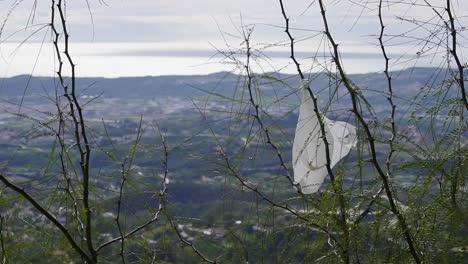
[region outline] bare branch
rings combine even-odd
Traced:
[[[450,28],[450,31],[452,39],[452,46],[449,50],[455,60],[456,64],[457,64],[458,72],[459,77],[455,79],[459,83],[460,91],[462,96],[462,100],[465,106],[466,110],[468,110],[468,101],[465,89],[464,67],[458,54],[457,49],[458,44],[457,39],[457,31],[455,27],[455,19],[452,13],[452,11],[451,0],[446,0],[446,10],[449,17]]]
[[[89,175],[91,151],[87,136],[84,117],[82,109],[76,95],[76,84],[75,65],[71,57],[69,50],[69,35],[67,28],[66,20],[63,8],[64,2],[60,0],[56,3],[55,0],[51,0],[51,27],[55,37],[53,43],[59,64],[59,68],[57,74],[65,93],[64,95],[69,102],[70,112],[75,126],[74,131],[76,143],[80,154],[80,165],[82,173],[83,193],[83,204],[85,211],[85,234],[87,247],[94,261],[97,261],[97,254],[94,248],[92,240],[92,234],[91,211],[89,203]],[[64,64],[58,42],[61,34],[57,30],[55,22],[56,15],[56,11],[59,13],[58,17],[64,36],[64,53],[68,64],[71,69],[71,91],[69,91],[68,85],[65,81],[62,72]]]
[[[177,227],[173,221],[166,212],[165,214],[167,219],[172,227],[179,238],[180,241],[191,248],[204,262],[215,264],[218,263],[216,259],[214,260],[212,260],[207,257],[199,250],[195,247],[193,243],[185,239],[181,234]]]
[[[326,164],[326,168],[331,181],[334,192],[339,195],[340,212],[339,221],[344,237],[343,256],[345,263],[349,263],[349,229],[347,225],[346,206],[341,185],[337,183],[331,165],[331,155],[329,143],[326,132],[325,127],[323,116],[319,108],[318,101],[316,96],[308,84],[307,86],[307,90],[313,102],[314,108],[314,112],[319,122],[321,137],[323,141],[325,149]],[[296,66],[299,75],[302,81],[306,79],[297,60],[295,56],[295,50],[294,48],[295,44],[294,39],[291,34],[289,30],[289,19],[286,14],[284,6],[282,0],[279,0],[280,5],[282,14],[285,21],[285,31],[288,36],[290,40],[290,56]]]
[[[325,8],[322,0],[318,0],[326,35],[328,40],[333,48],[333,58],[342,80],[350,95],[353,107],[353,112],[364,129],[368,140],[372,158],[371,161],[378,173],[383,183],[386,194],[390,204],[391,210],[396,216],[403,232],[411,254],[416,263],[421,263],[421,260],[415,242],[404,217],[400,211],[395,201],[393,192],[391,188],[391,184],[389,179],[382,169],[377,159],[375,144],[375,139],[373,136],[368,123],[364,119],[358,107],[357,91],[353,87],[344,70],[339,55],[338,46],[330,32]]]
[[[146,228],[153,223],[159,220],[160,214],[166,205],[165,195],[167,191],[167,187],[166,183],[168,178],[169,171],[168,164],[169,151],[166,140],[165,135],[160,134],[161,141],[163,146],[164,156],[163,164],[164,170],[164,174],[163,178],[161,182],[162,188],[158,194],[159,198],[159,202],[158,209],[154,212],[152,217],[144,223],[136,227],[128,233],[124,234],[121,232],[119,237],[114,238],[104,243],[97,247],[97,252],[108,246],[132,236],[141,230]]]
[[[44,208],[32,197],[23,189],[11,182],[5,177],[0,173],[0,180],[9,188],[13,190],[24,198],[40,212],[44,216],[54,225],[56,226],[67,239],[72,247],[79,255],[85,259],[90,263],[96,263],[96,261],[85,252],[75,241],[72,236],[66,228],[50,213]]]

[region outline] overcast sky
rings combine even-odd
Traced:
[[[91,13],[84,0],[67,1],[67,13],[73,47],[72,52],[78,62],[78,72],[83,76],[100,76],[113,77],[120,76],[205,73],[233,69],[229,63],[219,64],[220,56],[211,57],[218,49],[223,50],[239,48],[243,45],[238,30],[242,25],[255,25],[252,41],[254,47],[262,50],[266,46],[274,46],[267,49],[265,53],[271,57],[260,66],[266,71],[281,69],[287,72],[294,72],[293,67],[288,67],[288,49],[280,45],[287,43],[280,6],[277,0],[108,0],[89,0]],[[50,1],[38,1],[32,27],[29,23],[34,0],[0,0],[0,15],[3,20],[7,18],[1,38],[2,61],[0,65],[1,76],[32,73],[38,75],[51,75],[54,71],[51,45],[41,45],[42,40],[50,41],[50,31],[44,25],[50,22]],[[348,72],[362,72],[377,71],[382,64],[376,37],[379,31],[376,0],[364,6],[356,3],[364,1],[326,0],[330,28],[340,45]],[[311,59],[316,53],[325,54],[327,49],[322,35],[323,25],[317,3],[311,0],[285,0],[286,10],[291,19],[292,32],[297,40],[302,40],[297,44],[298,54],[306,69],[318,71],[326,61],[315,62]],[[410,22],[404,22],[401,18],[407,19],[436,21],[434,12],[430,8],[417,6],[425,0],[406,0],[385,9],[384,21],[387,25],[387,34],[400,34],[409,30],[412,36],[424,37],[425,30]],[[414,56],[419,51],[409,39],[389,38],[389,49],[395,69],[414,65]],[[467,25],[468,1],[460,0],[455,2],[454,10],[460,19],[460,26]],[[431,0],[430,3],[443,13],[444,0]],[[439,62],[421,59],[417,62],[422,66],[430,66]],[[18,50],[14,49],[26,38],[28,43]]]

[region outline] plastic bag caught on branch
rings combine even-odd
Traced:
[[[320,127],[319,119],[314,111],[314,103],[307,89],[309,82],[308,80],[303,80],[301,85],[302,95],[298,121],[296,129],[292,152],[293,157],[294,181],[299,184],[301,191],[305,194],[317,192],[323,182],[325,177],[328,173],[327,168],[327,162],[325,146]],[[322,115],[325,128],[325,133],[329,144],[330,158],[330,167],[332,168],[344,157],[348,154],[351,148],[356,146],[356,128],[352,125],[345,122],[330,120],[324,115]]]

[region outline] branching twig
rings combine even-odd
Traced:
[[[319,108],[318,104],[318,100],[308,83],[307,90],[313,102],[314,108],[314,112],[316,115],[319,122],[321,137],[323,141],[325,150],[326,166],[327,171],[331,181],[333,188],[334,192],[339,195],[340,213],[339,224],[340,224],[344,237],[343,257],[345,261],[345,263],[349,263],[349,229],[347,225],[347,221],[345,200],[342,192],[341,185],[336,183],[336,179],[331,166],[331,156],[329,143],[326,132],[325,127],[323,116]],[[295,56],[295,50],[294,48],[295,44],[294,39],[290,32],[289,27],[289,19],[286,13],[283,2],[282,0],[279,0],[280,5],[283,18],[285,22],[285,32],[288,36],[290,41],[290,57],[293,61],[296,66],[297,71],[302,81],[306,80],[304,75],[298,62]]]
[[[461,94],[462,96],[462,100],[465,106],[466,110],[468,110],[468,101],[465,89],[464,67],[458,54],[457,49],[458,44],[457,39],[457,31],[455,27],[455,21],[454,17],[452,13],[451,0],[446,0],[446,10],[449,17],[450,28],[450,32],[452,39],[452,46],[449,50],[455,60],[456,64],[457,64],[458,72],[459,77],[457,78],[456,79],[460,87]]]
[[[43,207],[32,197],[22,188],[9,181],[7,178],[0,174],[0,179],[6,186],[14,191],[19,194],[35,207],[37,210],[57,227],[67,239],[74,250],[83,258],[90,263],[96,263],[96,261],[90,256],[77,244],[68,230],[50,213]]]
[[[73,187],[71,183],[72,179],[69,174],[69,170],[68,169],[66,159],[67,161],[66,155],[69,156],[66,150],[65,137],[65,119],[64,114],[60,106],[60,100],[57,94],[55,100],[55,104],[58,114],[57,113],[59,122],[58,129],[56,133],[56,137],[59,143],[60,147],[60,151],[59,156],[61,168],[64,179],[66,182],[65,191],[71,200],[73,205],[73,211],[72,215],[74,219],[78,222],[79,228],[79,234],[82,240],[83,240],[84,225],[81,219],[80,214],[78,207],[78,202],[73,193],[75,192]]]
[[[464,69],[467,66],[463,66],[461,61],[458,55],[457,48],[457,32],[455,28],[455,19],[453,16],[451,9],[451,1],[447,0],[445,9],[447,12],[449,17],[449,21],[447,22],[439,11],[432,5],[426,0],[424,0],[427,6],[431,8],[444,24],[446,29],[452,37],[452,48],[450,48],[450,44],[448,43],[447,44],[447,52],[452,55],[456,62],[458,70],[459,78],[454,80],[459,84],[462,95],[462,100],[466,109],[468,110],[468,106],[465,91],[464,84],[465,80],[464,73]],[[455,210],[460,215],[464,218],[457,203],[456,196],[457,191],[458,187],[458,177],[456,173],[454,180],[453,178],[450,193],[452,203]],[[460,113],[460,121],[464,123],[463,117],[463,113]],[[444,170],[442,170],[442,174],[446,174]],[[448,35],[447,37],[447,42],[449,41]]]
[[[120,243],[121,244],[120,249],[120,257],[122,261],[122,263],[126,264],[124,252],[125,248],[125,236],[120,222],[122,203],[123,193],[125,184],[127,180],[127,173],[125,169],[125,163],[122,163],[121,173],[122,179],[119,190],[119,197],[117,203],[117,215],[115,220],[121,238]]]
[[[255,193],[263,200],[267,202],[273,206],[284,210],[290,213],[299,219],[304,221],[326,234],[335,242],[337,242],[336,238],[325,228],[317,224],[312,222],[306,217],[302,215],[287,205],[284,205],[277,203],[269,198],[259,191],[257,187],[249,183],[244,179],[243,179],[239,173],[232,165],[229,158],[226,154],[222,147],[218,146],[220,147],[220,153],[226,164],[226,166],[230,172],[241,184],[243,186]]]
[[[115,221],[121,238],[120,243],[121,245],[119,254],[123,263],[126,264],[125,255],[125,238],[126,238],[120,219],[121,219],[122,211],[123,198],[125,185],[128,180],[129,174],[131,171],[133,165],[133,161],[141,139],[142,133],[141,128],[142,130],[142,118],[140,121],[135,142],[132,148],[130,153],[125,156],[124,161],[120,164],[121,168],[121,176],[122,180],[119,189],[119,195],[117,203],[117,215]]]
[[[382,186],[377,192],[376,194],[371,197],[370,201],[367,206],[354,221],[354,225],[355,225],[359,224],[362,220],[363,219],[369,214],[372,207],[376,201],[380,196],[384,190],[384,189]]]
[[[392,86],[392,78],[389,72],[389,59],[384,43],[383,39],[385,28],[382,15],[382,6],[383,0],[380,0],[378,10],[378,15],[381,28],[379,38],[379,42],[382,53],[385,60],[385,68],[384,73],[387,79],[388,91],[389,96],[387,98],[389,102],[391,109],[391,114],[390,118],[391,126],[391,137],[389,143],[390,150],[389,151],[386,160],[387,173],[387,177],[390,177],[391,171],[390,164],[391,166],[391,160],[393,155],[395,151],[394,146],[394,142],[396,138],[397,134],[395,122],[395,118],[396,106],[393,101],[394,97]]]
[[[450,34],[452,38],[451,39],[451,46],[447,43],[447,50],[452,56],[455,60],[459,77],[455,79],[460,87],[461,97],[463,103],[466,110],[468,110],[468,104],[465,87],[465,79],[464,70],[467,66],[464,66],[457,51],[458,41],[457,35],[458,33],[455,27],[455,18],[452,13],[451,0],[446,0],[446,4],[445,9],[448,15],[448,21],[444,18],[442,14],[430,3],[426,0],[424,0],[425,4],[434,11],[434,12],[440,19],[444,23],[445,27]],[[447,42],[449,42],[448,37]]]
[[[169,151],[166,140],[165,136],[161,134],[161,139],[163,147],[164,155],[163,165],[164,169],[164,176],[161,183],[162,187],[158,194],[159,198],[159,202],[158,209],[154,212],[152,217],[144,223],[130,231],[125,234],[121,233],[119,237],[114,238],[104,243],[97,247],[96,251],[98,252],[104,248],[115,243],[130,237],[142,230],[146,228],[153,223],[159,220],[160,214],[165,207],[166,202],[165,199],[165,195],[167,191],[167,187],[166,183],[169,171],[168,166],[168,161]]]
[[[383,40],[385,26],[383,22],[382,13],[382,0],[380,0],[378,10],[378,15],[381,28],[379,38],[378,38],[382,53],[385,60],[385,66],[384,73],[386,77],[387,81],[389,95],[387,98],[391,107],[391,114],[390,118],[391,126],[391,137],[389,143],[390,148],[386,158],[387,177],[390,177],[391,171],[391,160],[393,155],[395,151],[394,146],[394,142],[396,138],[397,134],[395,122],[395,116],[396,106],[393,101],[394,95],[392,87],[392,78],[389,72],[389,59]],[[384,189],[382,186],[377,193],[372,196],[371,200],[365,210],[355,219],[354,224],[358,224],[363,218],[367,216],[371,209],[377,198],[379,198]]]
[[[220,143],[213,130],[209,125],[208,127],[210,130],[216,141],[217,146],[220,154],[223,160],[225,161],[226,167],[231,174],[240,182],[242,186],[248,189],[253,192],[263,200],[273,206],[281,209],[295,216],[296,218],[306,222],[316,228],[320,231],[326,234],[332,241],[336,243],[337,239],[325,228],[315,223],[311,222],[311,220],[305,216],[301,214],[287,205],[283,205],[276,202],[269,198],[264,194],[258,190],[258,188],[247,181],[241,176],[235,166],[232,165],[230,159],[227,155]],[[206,122],[206,117],[201,110],[197,107],[198,111],[203,117]]]
[[[358,107],[357,91],[353,87],[345,72],[341,62],[338,49],[338,45],[335,41],[329,29],[325,8],[322,0],[318,0],[326,35],[328,40],[332,46],[333,52],[332,56],[341,77],[343,83],[347,89],[350,95],[353,107],[354,114],[364,129],[366,135],[368,140],[371,153],[371,161],[378,173],[383,183],[386,194],[390,204],[391,210],[396,216],[403,233],[411,254],[416,263],[421,263],[421,259],[418,252],[414,238],[411,233],[404,217],[400,211],[395,201],[393,192],[391,188],[391,184],[389,179],[382,169],[377,159],[377,154],[375,146],[375,139],[373,136],[368,123],[364,119]]]
[[[165,213],[166,217],[172,227],[179,238],[180,241],[191,248],[204,262],[215,264],[218,263],[216,259],[214,260],[212,260],[207,257],[199,250],[195,247],[193,243],[185,239],[182,235],[178,229],[176,225],[166,212]]]
[[[267,144],[271,146],[275,151],[280,163],[280,166],[285,170],[286,176],[288,180],[292,186],[296,187],[296,185],[291,177],[289,170],[286,165],[284,161],[283,157],[278,147],[272,140],[270,132],[264,123],[260,116],[260,106],[255,100],[253,94],[253,89],[252,84],[253,78],[250,66],[251,53],[250,40],[250,36],[252,32],[249,27],[247,34],[244,31],[244,42],[246,46],[246,63],[244,66],[247,76],[247,85],[249,96],[249,100],[251,104],[254,108],[255,112],[253,115],[255,119],[266,136]]]
[[[57,73],[60,83],[64,90],[64,96],[68,99],[70,110],[70,114],[72,117],[74,125],[74,131],[76,143],[80,154],[80,165],[82,173],[83,195],[83,204],[85,212],[85,231],[86,243],[93,260],[97,262],[97,254],[94,248],[92,240],[92,234],[91,211],[89,203],[89,179],[90,159],[91,151],[86,132],[85,121],[83,117],[83,111],[77,98],[76,91],[76,84],[75,65],[71,57],[69,50],[69,34],[67,28],[66,20],[63,8],[63,1],[61,0],[56,1],[52,0],[51,13],[51,26],[54,37],[53,43],[59,65]],[[60,24],[63,32],[64,40],[63,39],[64,49],[63,53],[65,56],[67,62],[71,69],[71,91],[69,91],[69,84],[66,83],[63,74],[63,69],[64,63],[59,46],[59,38],[61,34],[58,31],[55,23],[56,11],[57,11]]]

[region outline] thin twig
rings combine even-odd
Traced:
[[[83,250],[74,240],[72,236],[69,232],[66,227],[65,227],[50,213],[44,208],[32,197],[22,188],[9,181],[9,180],[0,173],[0,179],[6,186],[14,191],[19,194],[35,207],[38,211],[50,221],[59,229],[69,242],[72,247],[79,255],[85,259],[90,263],[96,263],[96,261]]]
[[[96,251],[98,252],[104,248],[115,243],[130,237],[142,230],[146,228],[153,223],[159,220],[160,214],[165,207],[166,202],[165,199],[165,195],[167,191],[167,187],[166,182],[168,178],[169,171],[168,164],[169,151],[166,140],[165,136],[162,134],[160,135],[163,147],[164,155],[163,165],[164,169],[164,176],[161,183],[162,187],[158,194],[159,198],[159,202],[158,209],[154,212],[152,217],[144,223],[130,231],[125,234],[120,234],[120,236],[112,239],[104,243],[97,247]]]
[[[368,205],[367,206],[354,221],[354,225],[356,225],[358,224],[369,214],[372,207],[376,201],[380,196],[384,190],[384,189],[382,186],[377,192],[377,193],[372,196]]]
[[[120,243],[121,244],[120,248],[120,252],[119,254],[123,264],[126,264],[124,252],[125,248],[125,236],[120,221],[122,204],[123,192],[125,184],[127,180],[127,174],[125,168],[125,163],[122,163],[121,169],[121,173],[122,179],[119,190],[119,197],[117,203],[117,215],[115,220],[121,238]]]
[[[79,228],[78,232],[83,242],[84,225],[81,219],[80,214],[78,207],[78,202],[73,193],[75,192],[72,184],[71,183],[72,180],[68,172],[67,164],[66,160],[65,155],[69,155],[66,153],[65,136],[65,119],[64,114],[60,106],[60,98],[56,95],[55,101],[55,105],[58,113],[58,117],[59,121],[58,130],[55,135],[59,143],[60,147],[60,151],[59,156],[62,173],[66,183],[65,191],[67,195],[68,195],[72,202],[73,207],[73,211],[72,215],[74,219],[78,222]]]
[[[257,187],[249,183],[249,182],[242,178],[238,171],[233,167],[228,156],[226,154],[223,148],[218,144],[220,154],[224,160],[228,169],[233,175],[241,184],[243,186],[255,193],[263,200],[275,207],[280,208],[290,213],[299,219],[304,221],[326,234],[335,242],[337,242],[336,238],[325,228],[317,224],[310,221],[309,219],[287,205],[284,205],[277,203],[269,198],[259,191]]]
[[[169,216],[166,211],[164,211],[165,215],[171,226],[172,227],[179,238],[180,241],[191,248],[204,262],[215,264],[218,263],[216,259],[214,260],[212,260],[207,257],[199,250],[195,247],[193,243],[185,239],[182,235],[178,229],[176,225],[173,221]]]
[[[396,106],[393,101],[394,95],[392,85],[392,78],[389,72],[389,59],[384,43],[383,39],[385,28],[382,15],[382,6],[383,0],[380,0],[378,10],[378,15],[381,29],[379,37],[379,43],[381,48],[382,54],[385,60],[385,68],[384,72],[387,80],[388,90],[389,95],[387,98],[389,102],[391,109],[391,114],[390,118],[391,126],[391,137],[389,143],[390,150],[387,155],[386,161],[387,173],[387,177],[390,177],[391,173],[391,160],[393,155],[395,151],[394,146],[394,142],[396,138],[397,134],[395,120]]]
[[[455,27],[455,19],[452,13],[451,0],[447,0],[446,3],[446,10],[449,17],[450,28],[450,31],[452,39],[452,46],[449,50],[455,60],[456,64],[457,64],[458,72],[459,77],[455,79],[459,84],[462,97],[462,100],[465,106],[466,110],[468,110],[468,101],[465,89],[464,67],[461,61],[457,51],[458,42],[457,41],[457,31]]]
[[[212,128],[208,124],[208,128],[209,128],[216,141],[217,146],[220,154],[225,163],[228,170],[239,182],[242,186],[248,189],[253,192],[263,200],[273,206],[281,209],[295,216],[296,218],[306,222],[316,228],[320,231],[324,233],[332,240],[336,243],[337,239],[325,228],[313,222],[308,218],[287,205],[283,205],[276,202],[269,198],[264,194],[260,191],[259,191],[257,187],[250,183],[242,177],[236,167],[232,165],[230,160],[215,134]],[[197,107],[198,111],[203,117],[206,123],[206,117],[201,110]]]
[[[91,211],[89,203],[89,179],[90,159],[91,151],[87,136],[83,111],[77,98],[76,93],[76,82],[75,65],[71,57],[69,50],[69,34],[67,28],[66,20],[63,8],[64,2],[60,0],[56,3],[55,0],[51,0],[52,4],[51,9],[51,26],[53,33],[55,36],[53,43],[59,64],[59,68],[57,74],[65,93],[64,96],[68,99],[70,110],[70,114],[72,117],[74,125],[74,131],[76,143],[80,154],[80,165],[82,173],[83,195],[83,204],[85,212],[85,234],[87,246],[93,260],[97,262],[97,254],[94,248],[92,240],[92,220]],[[64,40],[63,39],[64,49],[63,53],[65,56],[68,64],[71,69],[71,91],[69,91],[69,86],[65,82],[62,71],[64,64],[58,42],[61,34],[57,30],[55,23],[56,11],[58,11],[60,23],[63,32]]]
[[[117,203],[117,215],[115,220],[116,222],[120,237],[122,238],[120,241],[121,247],[120,245],[120,250],[119,254],[123,263],[126,264],[125,253],[125,236],[123,228],[120,219],[121,219],[122,211],[123,198],[125,185],[128,180],[129,174],[133,165],[133,161],[141,139],[142,133],[142,118],[140,121],[135,142],[129,154],[126,155],[123,162],[120,164],[121,168],[121,176],[122,180],[119,189],[119,197]]]
[[[314,108],[314,112],[318,118],[321,133],[321,137],[323,141],[325,150],[326,164],[326,168],[332,184],[334,192],[339,195],[340,213],[339,219],[338,221],[341,227],[344,237],[343,256],[345,263],[349,263],[349,229],[347,225],[346,214],[346,209],[345,200],[342,192],[341,184],[337,184],[331,165],[331,155],[329,143],[326,132],[323,116],[319,109],[318,100],[308,83],[307,90],[313,102]],[[279,0],[280,5],[283,18],[285,22],[285,32],[288,36],[290,41],[290,57],[293,61],[296,66],[297,71],[302,81],[306,80],[304,75],[298,62],[295,56],[295,44],[294,39],[289,29],[289,19],[286,13],[283,2],[282,0]]]
[[[252,85],[253,79],[253,75],[250,66],[251,53],[250,40],[250,36],[252,32],[251,28],[247,28],[249,32],[243,32],[244,36],[244,42],[246,46],[246,63],[244,66],[245,71],[247,75],[247,85],[249,96],[249,100],[251,104],[254,108],[255,112],[253,115],[255,119],[266,136],[267,144],[271,146],[275,151],[280,163],[280,166],[284,169],[287,178],[291,185],[295,187],[298,186],[294,182],[291,176],[288,168],[285,163],[282,155],[277,145],[272,141],[271,134],[269,130],[265,125],[263,121],[260,116],[260,106],[255,100],[253,94],[253,89]]]
[[[403,233],[411,254],[416,263],[420,263],[422,262],[417,249],[416,244],[403,215],[400,211],[395,201],[394,194],[391,188],[391,184],[389,179],[382,169],[377,159],[377,154],[375,146],[375,139],[373,136],[368,123],[364,119],[358,107],[357,91],[352,86],[351,82],[344,71],[340,58],[338,49],[338,45],[335,41],[329,29],[325,8],[322,0],[318,0],[326,36],[333,48],[333,52],[332,56],[337,67],[342,80],[350,95],[353,107],[353,112],[364,129],[368,140],[371,153],[371,161],[378,173],[383,183],[386,194],[390,204],[391,210],[396,216]]]

